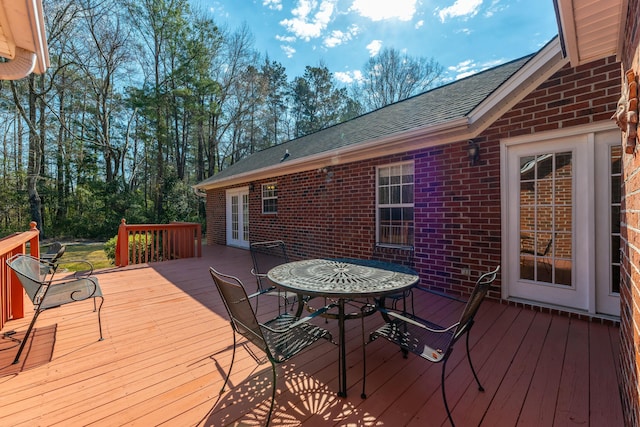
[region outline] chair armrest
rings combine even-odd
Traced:
[[[73,277],[78,279],[81,278],[86,278],[92,275],[94,270],[94,267],[92,263],[86,260],[66,260],[57,262],[58,267],[59,266],[71,264],[83,264],[87,266],[86,270],[77,271],[73,272]]]
[[[381,312],[382,314],[399,321],[407,323],[426,330],[435,333],[445,333],[450,331],[458,326],[459,322],[457,322],[445,328],[416,316],[409,316],[405,313],[401,313],[397,311],[376,305],[374,310]]]

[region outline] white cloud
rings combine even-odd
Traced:
[[[421,28],[424,24],[424,20],[420,20],[414,25],[415,29],[417,29]]]
[[[492,17],[497,13],[503,12],[504,11],[509,8],[509,4],[503,5],[500,4],[500,0],[493,0],[491,4],[488,8],[484,15],[484,16],[489,18]]]
[[[362,71],[356,70],[355,71],[337,72],[334,73],[334,77],[339,81],[346,84],[350,84],[356,81],[361,82],[363,79]]]
[[[287,58],[292,58],[295,53],[296,53],[296,49],[289,45],[281,45],[280,47],[281,49],[285,54]]]
[[[325,38],[322,44],[329,49],[347,42],[353,38],[359,31],[357,25],[353,25],[345,32],[339,30],[335,30],[330,33],[330,35]]]
[[[298,0],[297,7],[291,11],[293,18],[280,21],[280,24],[296,36],[307,41],[320,37],[330,21],[334,11],[337,0],[322,0],[319,2],[316,0]]]
[[[358,13],[362,16],[370,19],[373,21],[378,21],[396,18],[402,21],[410,21],[413,17],[416,11],[416,0],[354,0],[353,4],[350,10]]]
[[[296,41],[296,37],[294,36],[286,36],[276,35],[275,38],[279,41],[288,43],[292,43]]]
[[[282,10],[282,5],[281,0],[263,0],[263,6],[265,6],[272,10],[278,10],[278,11]]]
[[[485,70],[492,68],[501,64],[505,62],[504,58],[495,60],[487,61],[483,63],[477,63],[471,59],[463,61],[454,66],[450,66],[446,69],[453,74],[455,74],[455,81],[478,73]]]
[[[442,23],[448,18],[463,17],[467,18],[475,16],[478,12],[483,0],[456,0],[453,5],[440,10],[438,14]]]
[[[382,41],[380,40],[374,40],[366,46],[367,50],[368,50],[371,57],[372,57],[378,54],[382,47]]]

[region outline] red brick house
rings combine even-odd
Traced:
[[[281,239],[287,243],[293,258],[320,257],[373,257],[411,264],[421,275],[421,284],[456,294],[467,294],[479,272],[501,263],[500,293],[492,295],[506,302],[557,311],[590,319],[621,321],[621,368],[629,380],[622,391],[628,426],[640,423],[638,380],[640,305],[640,224],[640,157],[633,148],[626,154],[626,139],[612,118],[622,92],[626,69],[640,73],[637,22],[640,12],[639,0],[600,1],[555,0],[561,35],[536,53],[367,114],[350,121],[254,154],[196,186],[207,193],[207,242],[246,247],[250,241]]]

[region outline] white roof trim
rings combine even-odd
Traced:
[[[0,64],[0,80],[14,80],[23,78],[34,72],[40,74],[44,73],[50,65],[43,11],[42,0],[0,0],[0,34],[2,45],[2,56],[9,60]]]
[[[537,54],[523,67],[519,70],[504,84],[499,87],[469,114],[471,124],[478,122],[480,118],[490,115],[493,109],[493,115],[500,116],[511,108],[524,97],[528,93],[523,93],[521,88],[525,85],[529,86],[533,85],[538,86],[569,62],[567,59],[563,59],[561,44],[559,38],[555,38]],[[495,112],[497,106],[499,113]]]

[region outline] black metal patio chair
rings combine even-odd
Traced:
[[[281,314],[267,322],[259,323],[242,283],[238,278],[221,273],[210,267],[210,273],[217,288],[230,318],[231,325],[233,332],[233,351],[230,366],[220,393],[223,393],[230,376],[235,358],[237,339],[236,334],[243,336],[263,353],[272,365],[273,378],[271,402],[265,426],[269,425],[274,407],[277,380],[276,365],[286,361],[322,338],[332,341],[331,334],[326,330],[308,322],[313,318],[322,313],[326,310],[319,310],[311,315],[301,319],[287,313]],[[251,352],[251,355],[258,364],[264,361]]]
[[[466,346],[467,358],[476,382],[480,391],[484,391],[471,360],[469,348],[469,333],[474,323],[475,316],[483,300],[497,276],[500,266],[480,276],[462,312],[458,322],[445,327],[438,325],[427,320],[411,314],[377,306],[376,309],[380,311],[386,320],[385,324],[370,334],[369,343],[381,336],[400,347],[405,357],[410,352],[428,361],[435,363],[442,362],[441,381],[441,391],[447,415],[452,426],[455,426],[446,397],[445,386],[445,378],[446,364],[456,343],[462,336],[466,335]],[[365,391],[366,363],[363,363],[363,383],[362,398],[366,397]],[[366,343],[363,338],[363,362],[366,362],[366,352],[365,347]]]
[[[49,266],[49,274],[53,273],[57,270],[60,258],[63,256],[66,250],[66,246],[58,242],[53,242],[47,247],[47,251],[40,255],[40,260],[47,263]]]
[[[34,306],[34,315],[21,344],[13,363],[18,363],[25,345],[39,315],[45,310],[58,307],[67,304],[93,298],[94,302],[94,311],[97,311],[100,336],[99,341],[103,340],[100,313],[104,300],[97,277],[92,276],[93,266],[88,261],[73,261],[74,263],[83,262],[89,266],[89,270],[61,280],[54,280],[55,270],[50,269],[51,264],[28,255],[18,254],[6,260],[7,266],[13,270]],[[100,305],[96,307],[96,298],[101,298]]]
[[[253,266],[251,273],[256,278],[257,286],[257,296],[266,295],[275,296],[281,299],[285,310],[294,303],[296,299],[296,295],[278,289],[268,279],[267,274],[270,269],[276,266],[289,262],[285,243],[281,240],[272,240],[274,241],[252,242],[250,245],[250,250]],[[259,298],[256,298],[256,313],[258,309]],[[279,303],[279,313],[281,305]]]

